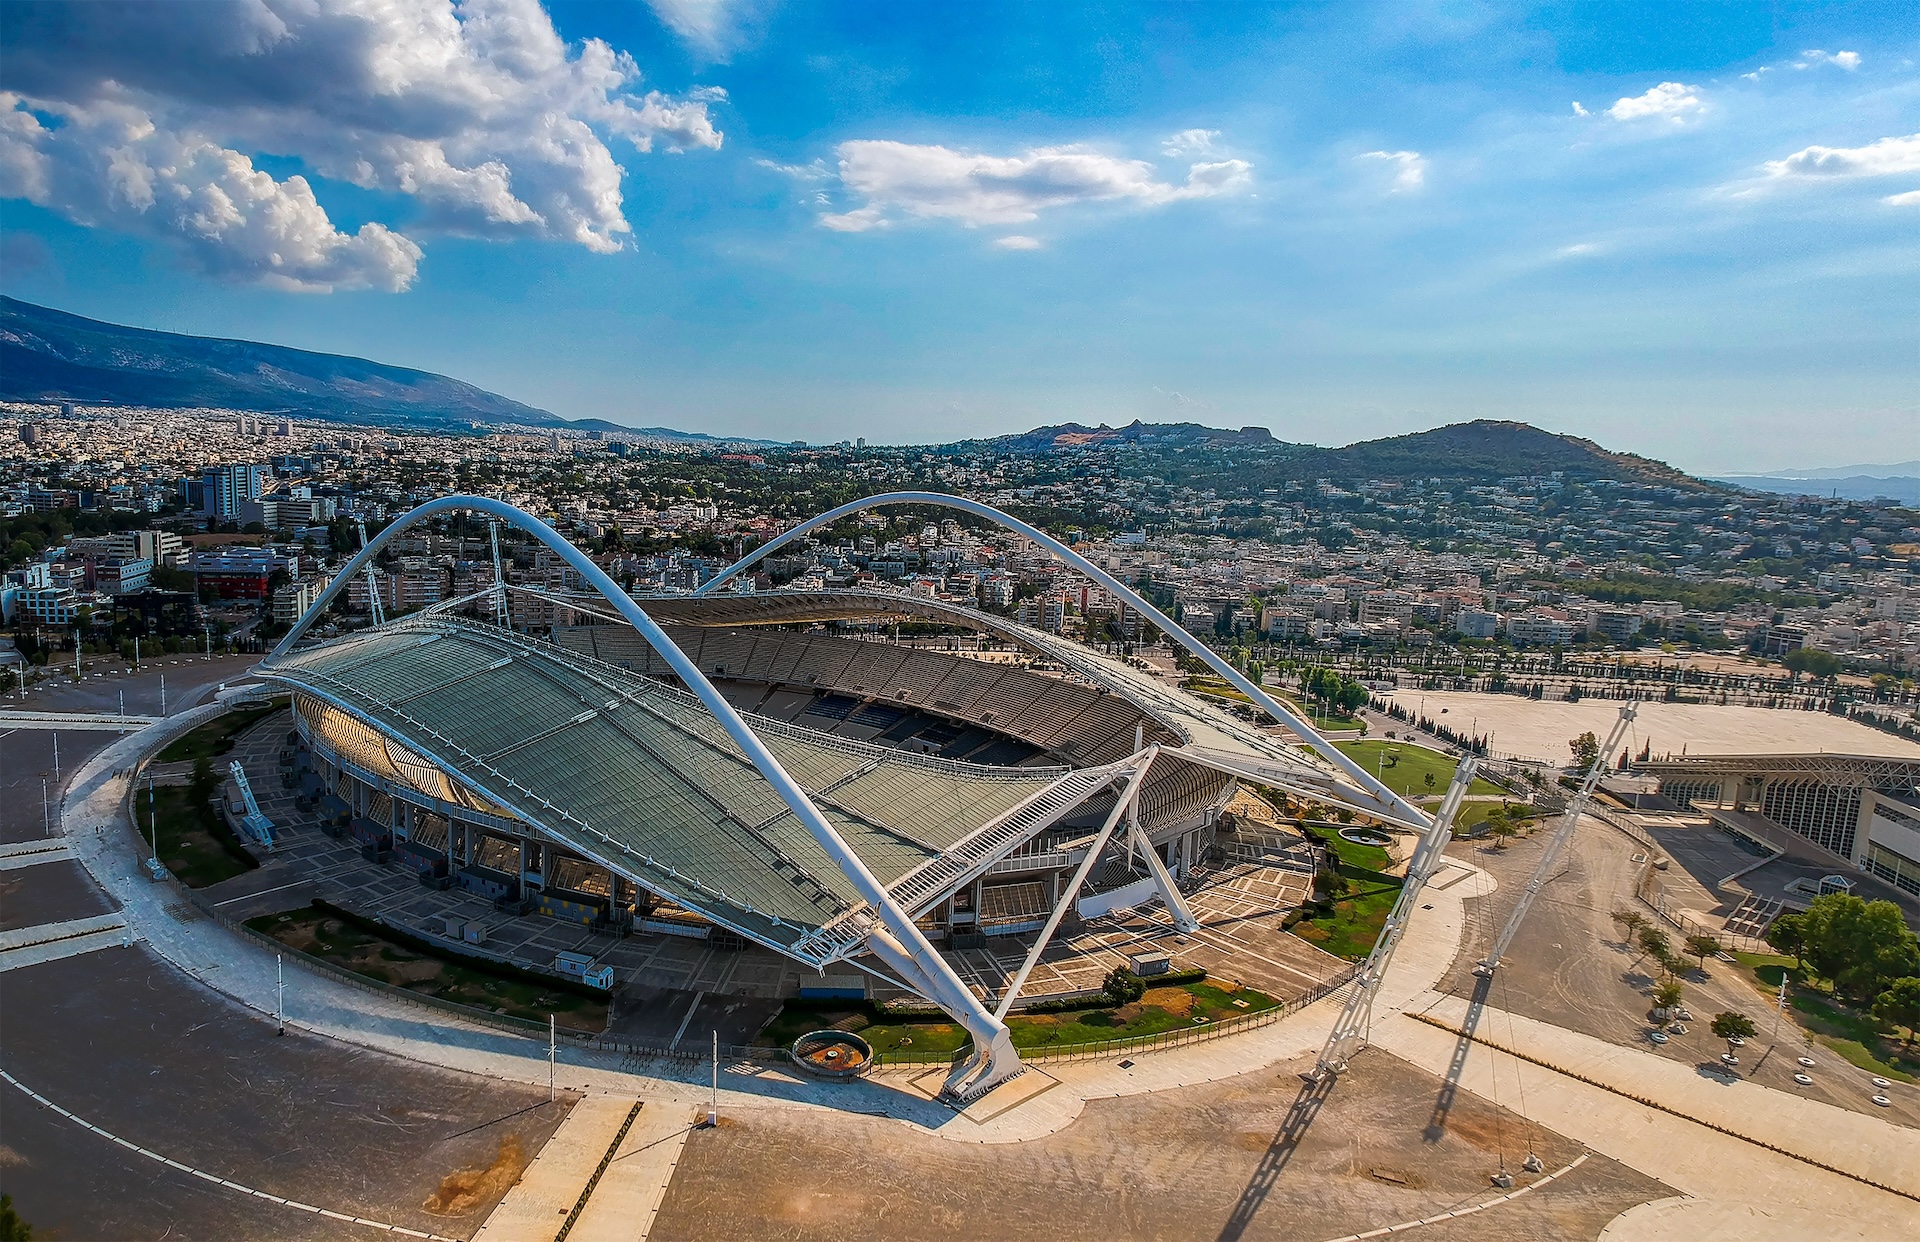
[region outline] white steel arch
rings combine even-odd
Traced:
[[[975,514],[1030,539],[1127,602],[1279,722],[1290,729],[1369,792],[1395,818],[1425,827],[1432,819],[1423,810],[1394,793],[1362,766],[1321,737],[1308,721],[1264,691],[1117,578],[1044,531],[990,505],[963,497],[931,492],[903,491],[879,494],[841,506],[808,519],[752,552],[694,591],[695,596],[705,596],[773,552],[813,530],[868,509],[893,504],[927,504]]]
[[[967,1098],[1019,1072],[1022,1067],[1005,1025],[964,984],[875,877],[733,707],[644,610],[581,551],[545,522],[503,501],[475,495],[452,495],[429,501],[404,514],[372,539],[336,576],[266,659],[265,666],[287,653],[351,579],[364,568],[387,542],[412,525],[440,514],[459,511],[483,513],[512,524],[537,538],[582,576],[664,658],[689,691],[695,694],[867,902],[878,922],[867,933],[868,949],[961,1023],[972,1037],[973,1052],[945,1081],[948,1094]]]

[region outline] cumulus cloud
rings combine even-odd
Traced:
[[[1815,145],[1807,147],[1780,160],[1766,162],[1764,169],[1769,176],[1783,178],[1856,178],[1920,172],[1920,132],[1906,137],[1887,137],[1862,147],[1840,148]]]
[[[1219,137],[1220,131],[1197,128],[1180,131],[1168,137],[1163,143],[1162,150],[1167,157],[1179,157],[1206,153],[1212,150],[1215,139]]]
[[[1363,153],[1361,158],[1383,160],[1395,166],[1396,172],[1389,192],[1398,193],[1416,190],[1423,186],[1426,160],[1420,153],[1412,151],[1390,151],[1380,150]]]
[[[1026,251],[1042,249],[1044,244],[1037,239],[1030,236],[1016,234],[1000,237],[993,243],[996,247],[1007,250]]]
[[[1607,111],[1607,115],[1621,121],[1655,118],[1667,119],[1677,123],[1689,115],[1702,109],[1705,105],[1696,93],[1697,88],[1674,82],[1662,82],[1638,96],[1620,98]]]
[[[1885,197],[1882,201],[1888,205],[1895,206],[1903,206],[1920,207],[1920,190],[1913,190],[1892,195]]]
[[[1861,56],[1856,52],[1845,50],[1830,54],[1820,49],[1810,49],[1803,52],[1801,60],[1794,63],[1794,69],[1806,69],[1823,65],[1830,65],[1848,71],[1856,70],[1862,62]]]
[[[1572,101],[1572,110],[1575,116],[1586,117],[1591,113],[1578,101]]]
[[[595,39],[569,48],[535,0],[214,0],[176,6],[106,0],[77,6],[24,0],[9,7],[8,57],[0,65],[0,194],[28,199],[79,222],[166,237],[203,270],[221,277],[298,289],[407,288],[422,256],[417,242],[376,221],[348,233],[335,226],[305,175],[278,176],[255,165],[260,154],[296,160],[310,173],[411,199],[408,232],[559,239],[602,252],[617,250],[631,229],[622,212],[621,169],[607,142],[619,138],[637,151],[717,148],[723,139],[707,113],[715,88],[681,100],[637,88],[641,77],[632,58]]]
[[[866,201],[851,211],[821,214],[820,224],[837,231],[856,232],[887,227],[901,217],[951,219],[970,227],[1024,223],[1046,210],[1089,203],[1124,202],[1150,207],[1229,193],[1249,181],[1251,164],[1235,159],[1190,164],[1184,185],[1162,180],[1151,164],[1075,146],[1031,149],[1017,156],[997,156],[959,151],[941,145],[920,145],[878,140],[843,142],[837,149],[841,187]]]

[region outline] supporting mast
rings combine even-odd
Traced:
[[[364,574],[369,594],[369,606],[374,625],[378,626],[384,623],[384,611],[379,591],[379,586],[371,559],[364,565]],[[356,518],[355,523],[359,536],[362,551],[366,549],[368,541],[364,521]]]
[[[1129,778],[1106,821],[1093,839],[1081,863],[1063,892],[1020,968],[1007,986],[994,1013],[995,1019],[1003,1022],[1031,972],[1066,914],[1076,903],[1080,889],[1096,865],[1122,816],[1130,813],[1140,788],[1159,749],[1157,745],[1145,754]]]
[[[492,598],[495,623],[504,628],[511,628],[506,587],[503,573],[498,540],[498,520],[489,519],[489,528],[493,574]]]
[[[1368,1044],[1373,1001],[1427,882],[1438,869],[1451,834],[1451,826],[1477,770],[1478,758],[1468,754],[1461,760],[1439,808],[1410,861],[1403,886],[1372,951],[1356,976],[1355,983],[1313,1070],[1305,1076],[1311,1081],[1320,1082],[1343,1071],[1352,1055]]]
[[[1620,714],[1607,738],[1600,746],[1593,764],[1579,789],[1569,802],[1560,823],[1537,864],[1528,883],[1487,955],[1475,969],[1475,974],[1490,975],[1496,970],[1538,894],[1549,879],[1582,814],[1591,800],[1592,791],[1608,769],[1610,757],[1622,740],[1637,714],[1637,705],[1630,702],[1620,708]]]

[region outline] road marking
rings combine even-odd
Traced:
[[[702,991],[695,994],[693,1001],[669,1046],[669,1051],[676,1049],[706,993]]]
[[[215,908],[229,904],[254,899],[292,888],[298,887],[312,883],[310,879],[303,879],[258,892],[224,900],[215,904]]]
[[[1474,1214],[1524,1196],[1566,1174],[1587,1161],[1590,1153],[1583,1153],[1568,1165],[1528,1185],[1468,1207],[1454,1209],[1428,1217],[1382,1227],[1362,1233],[1347,1235],[1329,1242],[1358,1242]]]
[[[429,1239],[433,1242],[457,1242],[450,1239],[398,1226],[291,1201],[200,1170],[165,1157],[111,1133],[65,1109],[22,1083],[8,1071],[0,1068],[0,1077],[33,1100],[72,1122],[130,1151],[224,1188],[279,1205],[396,1234]]]

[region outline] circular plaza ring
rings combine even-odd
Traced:
[[[1339,832],[1340,837],[1352,843],[1370,846],[1387,847],[1390,843],[1390,838],[1382,834],[1363,828],[1341,828]]]
[[[868,1042],[853,1033],[832,1029],[807,1033],[794,1042],[789,1054],[796,1065],[813,1075],[844,1081],[859,1076],[871,1066],[874,1052]]]

